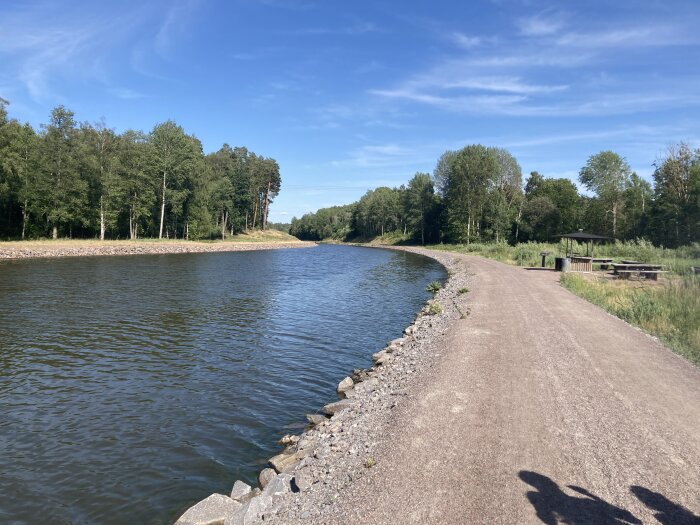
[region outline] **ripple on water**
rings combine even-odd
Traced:
[[[369,355],[401,332],[427,298],[426,283],[445,277],[442,268],[426,258],[405,253],[323,245],[313,249],[226,253],[26,260],[0,263],[0,472],[0,523],[168,523],[190,503],[216,491],[226,493],[236,478],[252,481],[266,459],[279,451],[275,442],[288,429],[297,429],[305,414],[333,398],[336,383],[353,368],[369,365]]]

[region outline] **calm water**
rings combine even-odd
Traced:
[[[189,504],[216,491],[227,494],[235,478],[252,481],[266,459],[281,450],[275,443],[284,433],[299,431],[305,414],[334,399],[335,384],[354,368],[370,365],[369,356],[402,331],[428,296],[425,284],[445,277],[443,269],[431,260],[407,253],[323,245],[317,248],[258,252],[0,261],[0,524],[154,524],[171,523]]]

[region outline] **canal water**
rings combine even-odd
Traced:
[[[427,298],[426,283],[446,278],[444,269],[432,260],[410,253],[354,247],[325,245],[314,248],[233,253],[97,257],[0,261],[0,524],[168,524],[190,504],[214,492],[228,493],[235,478],[252,482],[267,459],[281,450],[276,442],[283,434],[301,431],[304,415],[335,399],[335,385],[354,368],[370,366],[370,355],[399,335]]]

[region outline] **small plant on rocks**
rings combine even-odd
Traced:
[[[436,315],[442,313],[442,308],[439,302],[434,302],[430,304],[428,312],[431,315]]]
[[[426,288],[426,292],[427,291],[434,294],[438,292],[441,288],[441,283],[437,281],[436,281],[429,283]]]
[[[370,457],[366,459],[364,463],[365,468],[371,468],[376,464],[374,459]]]
[[[457,292],[459,295],[468,293],[469,292],[469,288],[465,287],[461,288]]]

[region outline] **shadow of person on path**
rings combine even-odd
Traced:
[[[684,507],[670,500],[661,494],[640,486],[631,486],[630,490],[637,498],[649,508],[655,511],[654,517],[663,525],[700,525],[700,517],[696,515]]]
[[[555,525],[559,523],[564,523],[572,525],[582,525],[586,524],[605,525],[639,524],[643,523],[628,511],[610,504],[584,489],[576,486],[569,486],[569,488],[583,495],[584,497],[567,496],[553,480],[541,474],[530,471],[520,471],[518,475],[520,479],[538,490],[527,492],[526,496],[535,509],[538,517],[542,522],[548,525]]]

